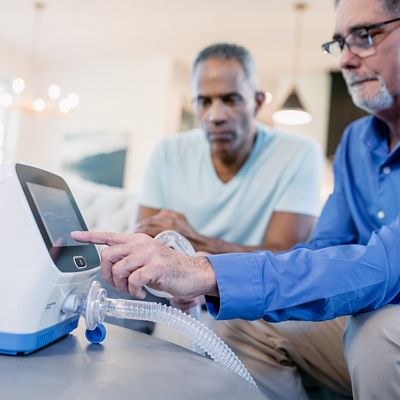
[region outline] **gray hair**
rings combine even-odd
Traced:
[[[255,64],[253,57],[247,49],[239,45],[226,43],[218,43],[209,46],[200,51],[197,56],[192,65],[192,78],[197,68],[200,63],[210,59],[235,60],[239,62],[243,69],[246,77],[256,90],[258,83]]]
[[[379,6],[382,11],[386,13],[400,16],[400,4],[399,0],[377,0],[379,4]],[[335,0],[335,7],[337,7],[340,1],[341,0]]]

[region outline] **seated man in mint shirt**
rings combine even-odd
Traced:
[[[252,56],[245,48],[233,44],[219,43],[207,47],[200,52],[194,61],[192,70],[193,104],[200,128],[165,138],[156,147],[151,156],[144,175],[142,189],[139,198],[139,222],[135,231],[155,236],[163,230],[172,229],[184,235],[196,249],[210,253],[240,252],[264,249],[276,251],[287,250],[295,244],[308,239],[320,208],[321,153],[314,142],[307,138],[279,132],[256,122],[256,117],[264,102],[264,93],[258,89],[258,81]]]
[[[171,229],[177,231],[190,240],[196,250],[211,253],[220,253],[262,250],[283,251],[297,243],[308,239],[320,209],[321,153],[315,143],[308,138],[279,132],[257,122],[256,118],[264,102],[264,93],[260,91],[253,57],[244,47],[233,44],[218,43],[201,50],[192,65],[192,86],[194,110],[200,127],[165,138],[156,147],[152,153],[145,171],[139,202],[138,222],[135,231],[155,236],[160,232]],[[172,303],[185,311],[203,299],[181,300],[174,298]],[[147,323],[149,332],[153,324]]]
[[[310,243],[280,254],[268,252],[212,255],[206,257],[186,257],[163,247],[147,236],[112,233],[73,233],[74,238],[84,241],[105,243],[111,245],[102,255],[102,274],[120,290],[143,297],[145,285],[164,290],[176,296],[195,296],[206,293],[209,311],[216,318],[264,319],[278,324],[254,322],[253,329],[241,330],[239,325],[229,340],[263,391],[273,399],[307,399],[298,375],[300,369],[304,369],[321,382],[341,392],[353,395],[355,399],[398,399],[400,390],[400,223],[400,2],[388,0],[341,0],[337,2],[337,20],[333,40],[323,46],[330,54],[337,50],[340,56],[340,66],[355,104],[373,115],[352,123],[344,134],[335,159],[335,188],[321,215]],[[337,352],[337,343],[344,333],[343,348]],[[302,322],[289,320],[320,321],[332,319],[326,322]],[[346,321],[338,316],[351,315]]]

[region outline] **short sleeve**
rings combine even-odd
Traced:
[[[309,215],[318,216],[321,210],[321,189],[322,167],[322,153],[318,145],[313,142],[308,142],[308,146],[304,147],[303,154],[298,158],[298,162],[291,167],[292,174],[286,185],[276,206],[274,211],[283,211]]]

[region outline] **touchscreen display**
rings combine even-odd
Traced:
[[[28,187],[41,218],[51,241],[53,247],[74,246],[81,246],[85,244],[71,239],[70,234],[73,230],[84,230],[78,218],[68,195],[66,191],[52,187],[45,186],[30,182],[26,182]]]

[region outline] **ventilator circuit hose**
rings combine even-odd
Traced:
[[[94,331],[98,325],[102,323],[106,316],[117,318],[149,321],[166,324],[178,330],[184,336],[188,338],[205,352],[216,362],[228,368],[252,384],[257,386],[249,372],[231,349],[213,332],[198,320],[176,308],[158,303],[132,300],[107,298],[106,290],[102,288],[99,282],[94,281],[87,295],[83,296],[78,299],[72,299],[71,304],[69,311],[79,311],[84,315],[88,331]],[[173,231],[167,231],[157,239],[172,248],[185,253],[194,253],[193,248],[188,248],[187,243],[192,247],[184,237]],[[157,292],[159,296],[169,295],[162,292]]]
[[[217,335],[204,325],[189,315],[176,308],[158,303],[120,299],[107,299],[106,297],[104,307],[105,315],[117,318],[131,319],[149,321],[165,324],[174,328],[179,331],[182,335],[191,340],[211,357],[216,362],[228,368],[252,384],[256,385],[253,379],[245,367],[233,352]]]

